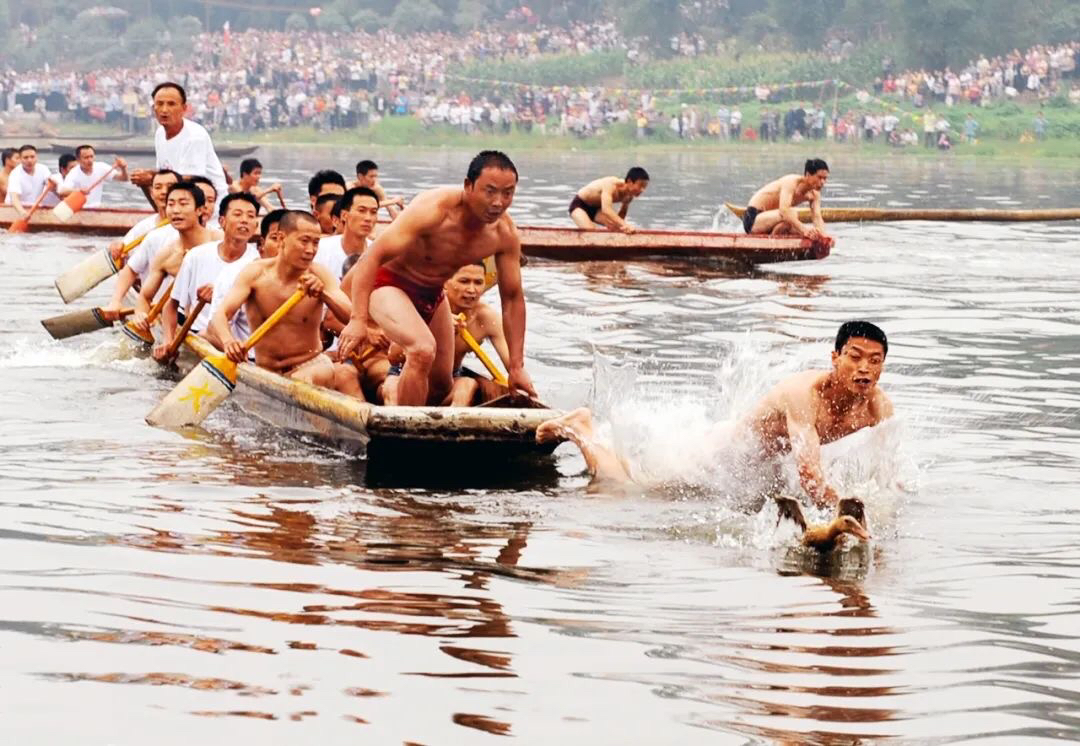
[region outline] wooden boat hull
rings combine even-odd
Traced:
[[[835,222],[907,221],[916,220],[930,221],[1001,222],[1035,222],[1073,220],[1080,219],[1080,208],[1015,210],[1003,209],[934,209],[912,208],[822,208],[822,216],[826,223]],[[725,202],[725,206],[738,217],[742,217],[746,208]],[[799,211],[799,220],[810,221],[810,210],[802,207]]]
[[[57,232],[111,236],[123,235],[138,221],[151,214],[151,210],[144,210],[125,208],[85,208],[79,212],[68,222],[62,222],[55,218],[51,209],[39,209],[32,217],[29,223],[29,230],[35,232],[53,231]],[[12,206],[2,205],[0,209],[0,228],[8,228],[18,215]]]
[[[85,142],[95,146],[99,154],[103,156],[115,155],[124,156],[155,156],[155,149],[152,142],[131,143],[88,138]],[[215,150],[219,158],[230,158],[243,157],[254,153],[260,146],[215,146]],[[49,148],[54,152],[69,152],[80,143],[68,141],[52,141]]]

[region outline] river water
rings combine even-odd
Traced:
[[[9,744],[372,743],[484,743],[511,735],[526,743],[853,743],[857,741],[1036,743],[1080,736],[1080,345],[1076,224],[836,224],[837,247],[827,260],[742,270],[693,262],[559,264],[534,261],[524,270],[529,312],[528,365],[543,396],[556,407],[595,406],[606,434],[638,471],[670,486],[622,496],[589,491],[581,457],[569,444],[536,469],[488,480],[489,462],[462,463],[457,473],[424,474],[425,489],[368,478],[367,464],[255,423],[231,402],[198,433],[184,436],[147,427],[142,418],[170,385],[108,332],[55,344],[37,322],[62,310],[51,279],[102,240],[54,235],[6,236],[0,258],[0,367],[5,383],[0,393],[0,736]],[[788,372],[826,364],[837,324],[859,316],[882,324],[891,342],[882,384],[896,404],[897,421],[825,448],[831,479],[867,501],[874,542],[819,562],[794,549],[794,532],[769,510],[749,515],[735,505],[743,476],[683,474],[708,422],[735,414]],[[1080,203],[1080,167],[853,157],[834,164],[827,203],[913,206],[1062,206]],[[755,186],[796,165],[748,151],[747,155],[651,154],[645,162],[654,182],[630,216],[644,226],[701,229],[736,224],[716,210],[723,198],[743,202]],[[570,193],[587,179],[632,165],[620,154],[530,153],[517,158],[523,181],[512,212],[519,222],[565,223]],[[468,152],[375,152],[391,194],[461,180]],[[364,153],[264,149],[259,155],[297,202],[312,164],[348,166]]]

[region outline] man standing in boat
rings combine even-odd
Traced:
[[[746,416],[733,423],[716,424],[701,457],[703,469],[724,462],[739,470],[760,471],[788,452],[794,456],[800,483],[807,495],[819,506],[836,505],[841,496],[828,484],[821,461],[821,446],[840,439],[862,429],[876,426],[893,415],[893,406],[888,396],[878,387],[889,345],[885,334],[878,326],[866,321],[850,321],[842,324],[835,338],[831,369],[798,372],[773,387]],[[628,484],[634,481],[626,464],[613,449],[597,442],[590,410],[582,408],[542,424],[536,431],[539,443],[560,437],[573,441],[581,450],[596,483]]]
[[[747,234],[784,235],[797,235],[832,246],[833,239],[827,234],[820,207],[821,194],[830,173],[825,160],[815,158],[806,161],[803,175],[788,174],[759,189],[750,200],[743,216],[743,226]],[[809,203],[812,225],[802,224],[795,206],[805,202]]]
[[[494,255],[503,311],[503,322],[510,358],[508,377],[510,388],[536,396],[533,385],[524,368],[525,302],[520,273],[521,244],[517,229],[507,212],[519,181],[516,167],[506,155],[497,151],[483,151],[472,160],[462,187],[439,188],[420,193],[363,255],[352,271],[352,318],[342,333],[339,352],[343,359],[365,342],[369,315],[382,329],[390,341],[403,347],[407,359],[396,391],[400,405],[440,404],[451,390],[454,353],[454,328],[443,286],[461,267]]]
[[[629,169],[624,179],[612,176],[596,179],[580,189],[571,202],[569,208],[570,217],[578,227],[587,230],[598,230],[604,227],[626,233],[634,233],[637,229],[625,220],[631,201],[643,194],[648,186],[650,178],[646,169],[636,166]],[[617,202],[621,205],[617,213],[613,207]]]

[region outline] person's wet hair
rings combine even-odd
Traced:
[[[222,200],[219,206],[219,214],[225,215],[231,203],[237,201],[243,201],[252,205],[255,209],[256,216],[260,211],[260,205],[257,199],[251,194],[244,192],[230,193]]]
[[[309,197],[315,197],[319,195],[324,185],[329,184],[333,184],[340,185],[344,191],[347,186],[344,177],[338,172],[331,169],[325,169],[317,172],[312,176],[308,183],[308,193]]]
[[[204,207],[206,203],[206,196],[200,187],[192,180],[178,181],[170,186],[166,196],[166,200],[173,193],[177,191],[183,191],[191,195],[195,204],[196,209]]]
[[[62,171],[70,164],[77,161],[77,157],[69,153],[65,153],[60,156],[58,161],[59,169]]]
[[[488,150],[482,151],[473,158],[467,169],[466,182],[475,183],[485,168],[494,168],[500,170],[510,171],[518,178],[518,171],[509,157],[500,151]]]
[[[171,169],[160,169],[156,171],[153,178],[164,175],[171,175],[178,181],[183,180],[179,173]]]
[[[317,211],[326,205],[340,201],[340,195],[334,194],[325,194],[320,196],[316,199],[315,208]]]
[[[207,177],[200,175],[193,175],[186,177],[186,180],[194,184],[202,184],[210,186],[214,196],[213,198],[216,203],[218,196],[217,189],[213,182]]]
[[[648,173],[643,167],[636,166],[629,169],[624,180],[627,182],[650,181],[650,177]]]
[[[283,217],[289,210],[282,208],[278,208],[267,213],[263,218],[260,227],[260,233],[263,239],[267,238],[273,226],[279,225]]]
[[[835,340],[835,351],[840,353],[851,338],[862,338],[881,343],[886,356],[888,351],[888,342],[885,332],[879,327],[871,322],[860,320],[844,322],[840,327]]]
[[[804,174],[815,174],[821,170],[830,170],[827,164],[823,159],[817,158],[813,158],[806,161],[804,167]]]

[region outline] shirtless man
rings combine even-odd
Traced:
[[[8,203],[11,201],[7,199],[7,191],[9,178],[12,172],[20,163],[18,150],[14,148],[5,148],[0,155],[0,161],[2,161],[2,167],[0,167],[0,203]]]
[[[339,353],[344,359],[366,339],[369,314],[390,340],[405,349],[406,361],[397,390],[400,405],[422,405],[442,402],[451,390],[454,352],[454,327],[444,295],[444,284],[461,267],[495,254],[503,314],[503,323],[509,351],[508,380],[512,391],[520,390],[535,396],[533,385],[524,368],[525,302],[520,273],[521,244],[516,227],[506,212],[512,202],[518,179],[516,168],[507,156],[497,151],[482,151],[471,162],[462,188],[437,188],[418,195],[392,224],[379,236],[354,267],[352,319],[342,332]]]
[[[509,353],[499,312],[479,300],[485,289],[485,267],[483,261],[461,267],[446,284],[446,293],[456,330],[465,328],[480,345],[489,339],[505,367],[509,365]],[[459,332],[455,333],[454,373],[453,387],[446,403],[450,406],[469,406],[474,400],[479,389],[479,384],[476,378],[462,374],[461,368],[464,356],[472,351]],[[463,322],[457,317],[463,313],[465,317]]]
[[[191,248],[222,238],[221,232],[208,229],[203,225],[207,209],[215,209],[214,197],[207,198],[214,193],[211,184],[204,190],[204,185],[182,180],[169,188],[166,201],[166,213],[171,225],[180,234],[178,239],[158,252],[151,263],[140,293],[136,301],[136,311],[132,319],[133,326],[146,334],[150,333],[146,317],[167,276],[176,277],[185,256]]]
[[[265,189],[258,189],[264,167],[259,160],[254,158],[243,159],[240,164],[239,179],[231,180],[228,187],[229,193],[247,193],[256,198],[260,205],[268,211],[275,209],[270,201],[269,196],[275,193],[282,208],[285,208],[282,184],[276,183]],[[228,178],[228,170],[225,174]]]
[[[798,235],[814,241],[821,241],[831,246],[834,240],[827,235],[820,207],[821,192],[829,175],[828,165],[822,159],[808,159],[805,164],[803,176],[792,174],[781,177],[758,190],[750,200],[743,216],[744,230],[749,234]],[[809,203],[813,225],[805,225],[799,220],[796,206],[804,202]]]
[[[323,352],[320,327],[326,309],[343,321],[350,318],[351,308],[348,297],[338,286],[336,279],[324,268],[313,263],[320,235],[318,223],[310,213],[289,210],[278,224],[282,237],[280,251],[275,258],[255,260],[240,272],[211,323],[212,333],[223,342],[225,354],[236,363],[246,360],[245,348],[233,335],[229,322],[243,305],[252,328],[260,325],[301,286],[308,296],[282,318],[255,348],[257,365],[292,379],[337,390],[345,394],[363,397],[354,377],[338,377],[333,360]]]
[[[597,230],[603,227],[628,233],[634,233],[637,229],[625,220],[630,203],[645,192],[650,178],[645,169],[636,166],[629,169],[624,180],[611,176],[594,180],[579,190],[570,204],[569,213],[572,220],[580,228],[587,230]],[[617,214],[614,209],[614,203],[622,203]]]
[[[851,321],[842,324],[835,339],[831,371],[806,371],[790,376],[770,390],[751,412],[739,420],[724,442],[717,438],[716,449],[718,453],[733,440],[750,445],[759,454],[762,464],[790,451],[794,455],[802,488],[818,506],[835,505],[841,496],[827,483],[820,456],[821,446],[882,422],[893,415],[893,406],[887,395],[876,385],[883,369],[888,347],[887,338],[880,328],[866,321]],[[580,447],[595,482],[628,483],[632,481],[626,467],[613,450],[596,443],[590,410],[579,409],[541,425],[537,430],[537,441],[542,442],[559,437],[567,438]]]
[[[367,187],[376,193],[380,208],[386,208],[392,221],[404,207],[404,197],[388,197],[384,189],[378,181],[379,170],[377,164],[371,160],[361,160],[356,165],[356,178],[351,187]]]

